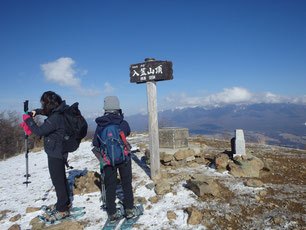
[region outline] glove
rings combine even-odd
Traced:
[[[32,132],[31,131],[25,122],[24,122],[20,124],[19,125],[24,128],[24,132],[28,135],[30,135]]]
[[[31,117],[31,116],[27,114],[23,114],[23,121],[24,121],[29,118]]]

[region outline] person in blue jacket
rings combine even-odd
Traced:
[[[105,175],[104,180],[106,192],[106,202],[107,212],[111,223],[116,221],[122,217],[117,213],[115,200],[116,200],[117,173],[118,169],[119,170],[122,186],[124,194],[124,202],[123,200],[126,216],[126,218],[132,218],[134,215],[134,201],[132,185],[132,173],[131,160],[129,156],[126,161],[121,164],[114,166],[110,165],[106,165],[103,169]],[[115,124],[120,125],[120,130],[124,132],[125,136],[130,135],[130,128],[128,122],[124,120],[118,97],[114,96],[109,96],[104,98],[104,108],[105,112],[103,116],[96,118],[97,127],[95,133],[93,140],[93,146],[100,148],[100,144],[98,136],[105,127],[110,124]]]
[[[63,143],[65,131],[64,117],[62,113],[68,106],[66,104],[59,95],[51,91],[43,92],[40,101],[43,109],[37,109],[32,111],[32,116],[28,116],[25,122],[31,131],[36,135],[44,137],[44,148],[48,158],[48,165],[50,176],[56,192],[57,202],[51,210],[51,214],[46,216],[49,221],[53,221],[63,219],[70,215],[69,211],[71,206],[69,195],[69,189],[66,175],[65,166],[68,154],[63,149]],[[37,125],[32,117],[35,117],[37,115],[44,115],[48,117],[41,126]]]

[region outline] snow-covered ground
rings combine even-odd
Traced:
[[[49,175],[47,163],[47,156],[44,151],[29,152],[29,172],[31,176],[28,180],[32,182],[27,186],[22,183],[26,180],[24,176],[25,172],[25,157],[23,154],[0,162],[0,212],[4,210],[10,210],[5,218],[0,221],[1,229],[7,229],[14,224],[18,224],[23,229],[31,229],[30,221],[36,216],[42,213],[41,211],[26,213],[27,207],[38,207],[55,203],[56,198]],[[167,216],[167,211],[172,210],[177,213],[177,218],[174,222],[178,229],[194,229],[191,225],[189,228],[186,224],[187,214],[182,211],[176,211],[176,207],[189,206],[197,201],[188,195],[192,192],[185,189],[180,185],[175,197],[172,193],[168,194],[156,204],[153,204],[151,210],[145,210],[144,215],[139,219],[140,229],[160,229],[167,226],[168,221]],[[86,206],[86,215],[81,219],[90,222],[85,230],[94,230],[102,228],[103,225],[107,218],[106,212],[100,210],[100,192],[83,195],[74,195],[73,206]],[[83,142],[77,151],[69,155],[69,163],[74,169],[94,171],[99,172],[99,165],[97,160],[91,150],[91,142]],[[133,196],[144,197],[147,199],[156,195],[153,189],[147,189],[144,185],[153,182],[138,164],[133,161],[133,174],[137,175],[136,179],[132,182],[134,187],[142,181],[146,182],[137,188]],[[13,223],[8,220],[18,214],[22,215],[21,219]],[[146,206],[150,204],[149,200]]]
[[[32,182],[27,187],[23,183],[25,180],[25,158],[23,154],[0,162],[0,212],[4,210],[10,210],[5,218],[0,221],[1,229],[7,229],[14,224],[18,224],[23,229],[31,229],[30,221],[36,216],[43,213],[40,211],[30,213],[26,213],[27,207],[39,207],[43,205],[49,205],[56,202],[56,198],[49,175],[47,163],[47,157],[44,151],[38,152],[29,152],[29,172],[32,176],[28,179]],[[184,209],[193,205],[201,207],[206,204],[198,201],[192,191],[188,190],[183,186],[184,182],[179,182],[174,186],[176,193],[168,193],[156,203],[152,204],[149,200],[150,197],[156,196],[154,189],[148,189],[145,185],[153,182],[141,167],[135,161],[134,160],[132,164],[135,177],[133,181],[133,187],[136,187],[134,197],[145,197],[148,203],[144,205],[145,211],[139,220],[139,229],[206,229],[202,226],[192,226],[187,224],[187,220],[188,216]],[[86,215],[79,219],[88,222],[86,230],[92,230],[101,229],[107,218],[107,214],[100,209],[100,192],[83,195],[74,195],[73,206],[86,206]],[[91,150],[91,142],[83,142],[77,151],[69,155],[69,164],[74,167],[74,170],[84,170],[95,171],[99,172],[99,164]],[[231,177],[230,175],[218,173],[214,170],[206,167],[197,169],[202,173],[213,174],[217,177]],[[249,193],[255,189],[247,188],[241,184],[232,189],[242,193]],[[144,136],[139,135],[129,139],[135,149],[138,140],[143,140]],[[178,217],[170,223],[167,217],[167,211],[173,211]],[[16,222],[10,222],[9,219],[19,213],[22,217]],[[139,159],[144,154],[139,152],[138,155]],[[182,172],[191,169],[183,168]],[[146,209],[149,205],[153,207]]]

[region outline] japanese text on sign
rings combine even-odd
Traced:
[[[172,67],[172,62],[164,61],[152,61],[150,62],[135,64],[130,66],[130,80],[131,82],[142,83],[149,81],[154,81],[169,80],[173,79],[172,72],[173,74]]]

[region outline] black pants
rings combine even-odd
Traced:
[[[69,189],[68,182],[66,177],[65,164],[65,160],[51,157],[48,157],[48,161],[49,171],[53,186],[55,187],[57,199],[56,207],[57,211],[63,212],[68,210],[68,207],[70,203],[69,196]]]
[[[129,161],[122,164],[114,167],[112,166],[105,166],[103,170],[104,170],[105,176],[104,180],[106,192],[106,203],[108,216],[116,213],[116,206],[115,202],[116,198],[117,172],[117,169],[119,169],[120,176],[124,195],[124,203],[125,209],[132,209],[134,204],[133,203],[133,199],[132,179],[132,175],[131,160],[129,160]]]

